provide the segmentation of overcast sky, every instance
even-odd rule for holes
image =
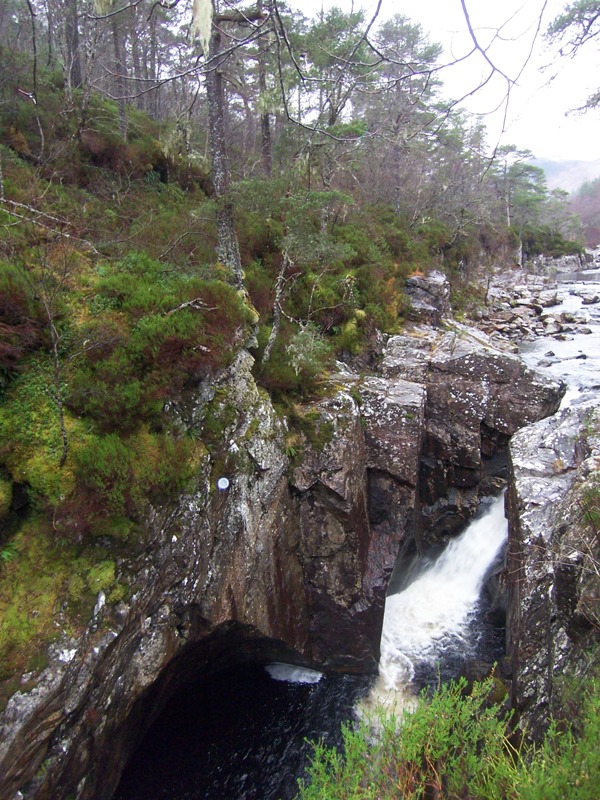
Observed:
[[[506,92],[506,80],[497,74],[486,89],[465,100],[464,105],[471,112],[484,115],[490,147],[499,142],[531,150],[536,157],[560,160],[600,160],[600,113],[568,114],[569,110],[581,106],[600,83],[599,64],[600,56],[593,43],[582,49],[574,60],[560,59],[546,46],[542,36],[534,37],[545,0],[465,0],[473,27],[482,46],[492,45],[487,53],[500,71],[519,84],[511,92],[506,121],[506,132],[502,133],[504,110],[502,102]],[[400,13],[421,24],[431,41],[443,44],[448,58],[459,57],[472,47],[460,0],[382,0],[380,19]],[[442,76],[447,93],[459,98],[475,88],[488,67],[478,54],[461,67],[448,68]],[[346,10],[352,8],[352,0],[290,0],[308,14],[308,8],[336,5]],[[542,22],[541,32],[566,4],[566,0],[548,0]],[[376,6],[375,0],[356,0],[354,7],[361,6],[369,15]],[[533,55],[527,60],[533,46]],[[499,104],[501,109],[492,113]]]

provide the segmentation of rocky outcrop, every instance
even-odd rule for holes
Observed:
[[[145,552],[122,569],[134,575],[133,596],[114,607],[100,600],[87,631],[50,649],[50,666],[40,674],[27,676],[31,690],[15,693],[0,719],[0,797],[57,800],[75,795],[80,800],[110,798],[133,746],[172,693],[188,680],[246,659],[277,660],[335,669],[367,672],[376,669],[386,586],[403,537],[413,524],[424,413],[423,387],[368,378],[362,385],[356,376],[343,376],[339,389],[330,398],[302,410],[305,432],[292,470],[286,430],[265,394],[257,389],[251,374],[252,358],[242,350],[232,366],[169,411],[174,421],[187,431],[209,438],[209,449],[202,458],[194,491],[148,512]],[[227,478],[227,489],[217,489],[219,478]]]
[[[411,302],[410,317],[417,322],[439,326],[444,318],[451,317],[450,295],[450,285],[444,273],[434,270],[425,275],[413,275],[406,280],[406,292]]]
[[[578,333],[590,334],[591,330],[589,326],[589,315],[584,311],[558,310],[554,308],[563,303],[568,294],[581,296],[583,305],[590,306],[597,304],[600,299],[594,287],[564,285],[559,288],[548,281],[537,276],[533,276],[534,280],[511,287],[497,286],[489,290],[487,307],[477,313],[477,324],[480,329],[491,336],[495,335],[516,341],[531,340],[539,336],[553,337],[559,339]]]
[[[362,378],[344,371],[335,376],[329,398],[300,409],[295,440],[251,376],[252,358],[242,350],[230,367],[203,384],[184,401],[168,407],[174,423],[204,442],[194,490],[148,511],[143,551],[122,565],[123,576],[132,575],[129,599],[115,606],[99,600],[87,630],[77,637],[64,636],[50,651],[50,666],[40,674],[26,676],[28,689],[13,695],[0,718],[0,797],[10,800],[109,800],[132,748],[172,694],[189,680],[242,660],[281,661],[348,671],[374,671],[377,662],[386,586],[400,550],[428,529],[433,539],[455,530],[473,512],[482,483],[491,480],[486,463],[518,427],[555,410],[562,387],[525,369],[518,359],[491,348],[485,338],[457,325],[452,331],[420,328],[388,340],[380,374]]]
[[[513,665],[514,704],[530,732],[536,737],[541,736],[547,727],[549,715],[560,707],[563,690],[568,687],[568,680],[580,677],[589,665],[585,653],[593,642],[600,640],[600,542],[598,538],[598,516],[600,453],[600,415],[597,403],[589,402],[576,407],[571,407],[550,418],[527,427],[515,434],[510,443],[511,480],[507,501],[509,524],[509,550],[507,574],[509,582],[508,643]]]
[[[428,328],[415,328],[411,333],[390,338],[381,365],[383,375],[390,379],[400,377],[419,382],[426,389],[426,435],[421,464],[421,503],[422,529],[430,542],[457,532],[474,512],[481,494],[490,493],[494,475],[493,458],[518,428],[555,412],[566,387],[527,368],[517,356],[496,349],[485,336],[453,322],[451,330],[433,331]]]
[[[414,533],[416,494],[419,471],[420,447],[424,431],[424,389],[420,386],[403,381],[390,382],[373,377],[362,381],[356,376],[346,375],[342,378],[352,392],[342,389],[333,397],[311,407],[308,412],[316,429],[314,439],[321,440],[319,451],[308,438],[301,463],[292,473],[291,484],[297,493],[298,517],[301,530],[299,556],[304,568],[308,602],[311,612],[310,630],[313,656],[320,665],[357,669],[376,668],[387,584],[402,543]],[[326,442],[322,442],[323,431],[328,432]]]

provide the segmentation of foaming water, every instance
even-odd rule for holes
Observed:
[[[507,539],[507,522],[504,516],[504,499],[502,495],[493,502],[485,512],[471,523],[461,536],[451,542],[436,560],[428,564],[404,590],[387,598],[382,632],[379,676],[369,696],[359,707],[359,714],[368,716],[377,706],[395,715],[413,707],[416,701],[413,683],[416,667],[424,662],[434,664],[456,651],[467,655],[474,645],[471,640],[469,626],[476,612],[484,581]]]
[[[300,667],[278,662],[273,662],[265,666],[266,671],[274,680],[292,683],[309,684],[319,683],[324,673],[314,670]]]

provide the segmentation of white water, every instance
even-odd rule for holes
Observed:
[[[265,666],[266,671],[274,680],[292,683],[311,684],[318,683],[324,675],[321,672],[280,662],[273,662]]]
[[[412,708],[416,702],[414,689],[411,685],[417,662],[437,663],[444,652],[470,649],[467,638],[469,623],[476,611],[484,580],[507,538],[507,524],[504,514],[504,499],[502,495],[493,502],[485,513],[473,521],[460,537],[450,542],[440,556],[423,571],[402,591],[387,597],[382,634],[379,676],[368,698],[361,703],[358,714],[369,715],[376,707],[382,707],[390,713],[400,714],[404,708]]]

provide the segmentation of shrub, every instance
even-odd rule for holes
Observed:
[[[560,734],[553,727],[541,747],[514,747],[511,716],[490,701],[494,684],[490,681],[475,685],[470,694],[466,694],[466,682],[461,681],[437,688],[430,698],[422,697],[414,713],[406,713],[401,720],[381,715],[377,732],[364,722],[355,727],[346,726],[343,731],[343,753],[316,743],[307,781],[300,781],[299,800],[417,800],[436,797],[456,800],[596,800],[600,771],[600,754],[597,743],[600,732],[600,701],[596,683],[590,682],[581,722],[581,735],[576,737],[568,731]]]
[[[49,521],[40,516],[32,516],[20,528],[9,543],[16,555],[9,560],[0,562],[0,680],[39,666],[40,654],[44,648],[60,631],[56,624],[57,609],[61,608],[61,624],[67,631],[82,622],[87,623],[98,592],[103,589],[109,598],[124,591],[116,582],[116,563],[107,556],[106,549],[95,546],[86,548],[58,538]],[[0,685],[0,704],[3,699]]]
[[[252,313],[236,290],[221,281],[205,281],[193,276],[180,275],[142,254],[133,254],[113,265],[105,265],[101,268],[95,296],[89,302],[90,311],[103,316],[90,322],[81,330],[88,344],[84,358],[72,367],[67,403],[73,411],[94,421],[101,432],[120,431],[128,433],[147,421],[158,425],[164,402],[215,369],[229,364],[236,346],[242,342]]]
[[[187,438],[179,438],[142,430],[125,439],[114,433],[103,435],[89,435],[84,443],[75,450],[73,456],[76,487],[55,512],[55,518],[63,531],[76,539],[88,535],[127,539],[138,528],[151,501],[155,503],[168,502],[190,487],[204,451],[202,444]]]
[[[0,373],[16,369],[26,353],[37,347],[41,343],[43,332],[42,311],[32,300],[32,294],[21,271],[10,263],[0,263]]]
[[[30,498],[42,508],[54,507],[60,502],[60,498],[72,488],[74,479],[69,464],[59,469],[59,463],[62,451],[62,442],[57,405],[54,399],[54,386],[51,365],[40,358],[27,361],[28,369],[14,379],[0,408],[0,458],[14,481],[30,486]],[[67,425],[71,436],[77,429],[77,422],[67,418]]]

